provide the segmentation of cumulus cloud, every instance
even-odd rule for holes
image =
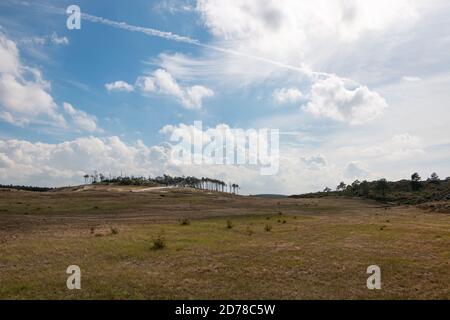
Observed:
[[[158,69],[149,76],[140,76],[135,84],[145,93],[156,93],[175,97],[181,104],[181,105],[187,109],[198,109],[202,108],[203,99],[205,98],[214,96],[214,91],[206,87],[200,85],[188,86],[184,87],[178,84],[177,82],[170,73],[163,69]]]
[[[82,183],[84,174],[96,171],[108,174],[117,175],[121,172],[132,175],[155,176],[163,174],[209,176],[228,178],[237,177],[242,174],[242,170],[236,167],[192,165],[176,166],[170,161],[171,151],[171,145],[167,143],[149,147],[139,140],[134,143],[126,143],[116,136],[100,138],[90,136],[55,144],[47,143],[33,143],[21,140],[0,140],[0,180],[13,183],[57,186]],[[249,176],[259,176],[259,171],[253,170]]]
[[[220,149],[221,158],[223,162],[223,156],[232,149],[223,150],[223,146],[227,141],[230,143],[234,143],[234,138],[238,136],[242,137],[244,139],[246,138],[244,130],[230,128],[230,126],[226,124],[219,124],[214,127],[204,128],[203,127],[201,122],[197,122],[192,125],[181,124],[177,125],[165,125],[159,132],[164,135],[172,141],[177,142],[181,139],[190,143],[187,146],[187,152],[190,153],[190,145],[193,146],[194,157],[199,157],[204,159],[208,163],[214,163],[214,153]],[[244,155],[246,151],[237,146],[238,150]],[[212,152],[204,152],[203,148],[209,145],[208,149]],[[223,140],[215,140],[218,136],[223,137]],[[256,152],[251,156],[257,156],[257,150],[253,150]],[[261,137],[261,139],[266,138],[263,142],[267,142],[267,137]],[[234,144],[232,150],[234,153]],[[231,148],[229,144],[227,148]]]
[[[126,143],[116,136],[99,138],[90,136],[59,143],[34,143],[22,140],[0,140],[0,179],[9,183],[57,186],[83,184],[83,175],[92,173],[96,171],[106,174],[119,175],[121,171],[126,174],[140,176],[155,176],[164,174],[179,175],[210,176],[229,182],[235,182],[241,185],[244,192],[254,193],[271,192],[296,193],[323,189],[323,185],[333,184],[340,179],[336,177],[335,167],[324,164],[320,156],[306,156],[304,160],[300,159],[298,150],[283,150],[280,166],[280,172],[274,176],[262,176],[258,167],[245,165],[222,165],[203,163],[198,165],[194,164],[177,164],[172,161],[173,144],[166,142],[149,147],[139,140],[133,143]],[[188,125],[166,126],[161,132],[165,134],[170,134],[177,130],[181,133],[191,134],[193,127]],[[214,130],[225,130],[230,128],[224,124],[203,130],[208,140]]]
[[[32,81],[22,81],[10,74],[2,74],[0,77],[0,102],[7,110],[19,113],[35,115],[42,114],[52,115],[55,112],[56,106],[51,96],[46,90],[46,86],[44,83]]]
[[[279,88],[281,89],[276,89],[274,90],[272,95],[275,101],[279,104],[293,104],[298,102],[302,99],[302,95],[301,91],[295,88]]]
[[[134,91],[134,87],[128,83],[124,81],[119,81],[121,80],[105,84],[105,88],[109,91],[122,91],[129,92]]]
[[[180,175],[208,176],[241,184],[244,193],[264,193],[268,192],[294,194],[322,190],[326,186],[333,186],[342,181],[357,179],[371,179],[375,177],[366,167],[365,163],[376,164],[375,153],[383,153],[377,157],[390,161],[397,161],[399,157],[389,158],[384,155],[398,149],[407,150],[417,149],[420,143],[415,137],[408,135],[397,135],[384,145],[375,148],[354,147],[333,155],[332,161],[316,150],[307,150],[289,145],[281,145],[278,174],[271,176],[262,176],[258,166],[244,165],[224,165],[210,164],[207,160],[201,164],[173,162],[173,142],[168,140],[174,133],[178,138],[201,134],[206,147],[215,133],[231,130],[227,123],[207,128],[200,128],[191,125],[181,124],[164,126],[160,132],[166,137],[161,144],[148,146],[139,140],[128,144],[116,136],[99,138],[91,136],[58,143],[37,143],[21,140],[0,140],[0,180],[10,183],[57,186],[82,184],[84,174],[96,171],[106,174],[118,175],[122,172],[130,175],[155,176],[163,174]],[[357,156],[364,159],[364,166],[361,161],[350,161],[341,166],[336,161]],[[388,177],[394,173],[387,171],[383,171],[383,176]],[[409,157],[414,157],[418,154],[409,153]],[[406,152],[400,152],[404,157]]]
[[[288,0],[282,2],[272,1],[251,0],[244,3],[237,1],[199,0],[197,4],[197,10],[201,15],[203,22],[214,38],[213,46],[223,48],[221,52],[208,52],[196,59],[180,54],[162,54],[157,63],[177,78],[186,79],[208,79],[240,88],[247,85],[271,84],[281,82],[286,89],[273,92],[274,99],[280,104],[298,102],[301,98],[300,93],[289,89],[286,84],[305,87],[310,86],[317,89],[336,81],[339,77],[325,72],[321,73],[313,70],[330,70],[336,63],[335,51],[339,53],[339,59],[346,60],[346,56],[352,56],[348,48],[367,50],[367,44],[386,35],[390,37],[395,33],[405,32],[416,23],[421,14],[415,1],[401,0],[394,3],[385,0],[378,2],[355,0],[330,2],[326,0],[320,0],[315,2]],[[354,124],[364,123],[378,117],[387,105],[380,93],[370,91],[365,85],[356,82],[351,86],[343,85],[348,81],[342,79],[341,91],[346,97],[341,99],[337,95],[330,108],[322,106],[326,101],[317,101],[318,95],[314,96],[308,110],[317,115]],[[352,71],[345,70],[348,75]],[[323,81],[332,78],[327,82]]]
[[[313,114],[315,116],[329,118],[337,121],[348,122],[351,124],[362,124],[370,121],[380,116],[385,108],[387,108],[387,104],[384,98],[377,93],[369,90],[366,86],[359,86],[352,88],[346,85],[343,79],[333,76],[319,81],[313,85],[311,89],[310,100],[303,108],[306,112]]]
[[[68,103],[63,103],[63,109],[66,115],[72,120],[68,123],[63,113],[58,106],[50,93],[51,87],[50,83],[43,78],[40,70],[28,66],[21,63],[19,52],[15,42],[9,39],[0,32],[0,119],[5,122],[9,123],[16,126],[24,127],[31,124],[48,125],[60,128],[69,129],[73,126],[76,130],[81,131],[93,132],[101,130],[97,126],[95,117],[84,112],[76,109]],[[54,34],[55,41],[65,41],[60,39]]]
[[[90,115],[83,111],[75,109],[70,103],[64,102],[63,107],[65,111],[71,118],[76,128],[77,128],[83,131],[90,132],[100,131],[100,130],[97,125],[97,120],[95,116]]]
[[[19,55],[19,51],[15,43],[0,32],[0,104],[1,118],[13,124],[22,126],[31,122],[41,121],[44,119],[37,119],[43,116],[54,125],[61,126],[65,125],[64,119],[57,111],[57,106],[49,92],[50,88],[50,84],[43,79],[39,70],[21,64]]]
[[[133,145],[127,145],[116,136],[106,138],[86,137],[55,144],[41,143],[33,143],[21,140],[10,140],[0,141],[0,176],[3,181],[10,181],[14,183],[26,183],[56,185],[73,184],[80,183],[82,175],[86,173],[92,173],[95,169],[105,173],[112,173],[117,174],[121,171],[142,175],[155,174],[159,165],[159,155],[164,151],[163,147],[153,148],[146,147],[142,142],[138,141]]]

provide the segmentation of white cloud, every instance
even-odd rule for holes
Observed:
[[[133,143],[126,143],[117,136],[100,138],[94,137],[86,137],[60,143],[36,143],[20,140],[0,140],[0,179],[6,183],[60,186],[65,185],[75,185],[83,182],[82,175],[96,171],[108,174],[118,175],[122,172],[130,175],[155,176],[163,174],[180,175],[208,176],[240,184],[244,193],[277,193],[296,194],[318,190],[322,190],[326,186],[334,187],[341,181],[351,182],[355,179],[366,179],[370,180],[383,176],[387,178],[406,178],[414,171],[425,172],[421,175],[429,174],[429,164],[409,168],[399,176],[396,168],[389,170],[392,164],[398,164],[399,159],[416,159],[418,153],[408,151],[417,150],[422,145],[419,138],[405,134],[396,136],[387,142],[373,147],[361,146],[343,148],[336,153],[332,150],[315,146],[311,149],[281,144],[280,155],[280,170],[276,176],[261,176],[258,167],[246,166],[200,164],[202,165],[176,164],[171,160],[172,145],[166,140],[158,145],[148,146],[139,140]],[[159,131],[167,138],[175,132],[180,136],[202,133],[206,144],[216,132],[231,129],[227,124],[221,124],[214,127],[200,129],[190,125],[180,124],[166,126]],[[380,176],[367,168],[377,167],[377,162],[382,163],[388,168]],[[445,164],[450,155],[447,151],[447,157],[440,160]],[[396,152],[397,156],[385,156]],[[437,170],[445,176],[445,170]],[[409,163],[399,163],[404,166]]]
[[[24,127],[30,123],[30,122],[28,119],[24,118],[17,118],[10,113],[5,111],[1,111],[0,114],[0,119],[10,124],[20,127]]]
[[[0,74],[0,104],[1,118],[6,121],[21,126],[33,122],[42,121],[41,116],[46,117],[46,121],[53,125],[60,126],[65,126],[64,118],[57,112],[57,106],[49,92],[50,84],[43,79],[39,70],[20,64],[19,51],[15,43],[7,38],[4,34],[0,33]]]
[[[206,87],[199,85],[193,85],[195,86],[185,88],[185,98],[181,101],[185,101],[182,103],[188,108],[201,108],[203,99],[209,97],[213,97],[214,95],[214,91]]]
[[[205,98],[214,96],[214,91],[206,87],[198,85],[182,87],[177,82],[170,73],[163,69],[158,69],[149,76],[142,76],[137,79],[136,84],[143,92],[152,93],[156,93],[176,97],[183,107],[190,109],[198,109],[202,108],[203,99]]]
[[[31,115],[46,114],[50,115],[54,114],[56,106],[51,96],[47,91],[45,85],[39,82],[31,81],[23,81],[10,74],[2,74],[0,77],[0,102],[4,108],[10,111]]]
[[[318,0],[313,2],[293,0],[286,0],[281,2],[274,0],[249,0],[244,2],[237,0],[224,1],[218,0],[197,0],[197,9],[202,15],[205,26],[224,44],[240,51],[248,52],[298,66],[299,58],[308,60],[317,54],[317,50],[325,44],[330,48],[337,44],[343,43],[347,44],[353,42],[377,32],[392,32],[392,27],[399,28],[403,25],[409,25],[417,20],[418,12],[414,1],[406,0],[400,0],[393,2],[388,0],[376,1],[353,0],[339,1]]]
[[[1,33],[0,34],[0,73],[5,73],[9,74],[18,75],[19,73],[20,62],[19,59],[19,52],[16,44]]]
[[[90,115],[83,111],[75,109],[72,105],[64,101],[63,106],[63,107],[65,111],[71,118],[76,128],[80,129],[81,130],[89,132],[93,132],[100,131],[100,130],[97,125],[97,120],[95,116]]]
[[[18,140],[10,140],[0,141],[0,177],[2,181],[9,181],[13,183],[57,185],[74,184],[82,182],[81,176],[86,173],[91,173],[95,170],[106,173],[120,174],[120,171],[141,175],[155,174],[160,167],[159,162],[164,151],[164,147],[149,148],[139,141],[132,145],[127,145],[115,136],[106,138],[87,137],[55,144],[41,143],[34,143]]]
[[[70,129],[72,125],[75,129],[89,132],[102,131],[98,127],[94,116],[90,115],[83,111],[78,110],[68,103],[63,103],[63,108],[65,112],[71,119],[71,126],[66,120],[63,114],[58,107],[50,93],[51,86],[49,82],[44,80],[41,74],[40,70],[24,65],[20,61],[19,50],[14,42],[6,37],[6,36],[0,32],[0,119],[6,122],[17,126],[24,127],[31,124],[48,125],[60,128]],[[56,41],[65,41],[58,38]],[[55,33],[52,38],[57,38]]]
[[[302,95],[301,91],[295,88],[281,88],[279,89],[275,89],[272,94],[275,101],[279,104],[293,104],[298,102],[302,99]]]
[[[201,14],[204,24],[214,36],[211,46],[212,51],[205,51],[202,57],[194,58],[179,54],[162,54],[156,62],[178,79],[215,81],[239,89],[251,85],[271,85],[281,83],[283,88],[296,87],[313,87],[327,78],[338,79],[340,77],[328,73],[337,63],[335,53],[339,53],[339,60],[354,62],[353,48],[359,53],[360,48],[366,54],[372,42],[379,39],[390,40],[396,36],[406,34],[419,20],[421,12],[414,0],[403,0],[392,2],[385,0],[379,2],[356,0],[330,2],[325,0],[311,2],[305,1],[287,0],[282,2],[274,1],[249,0],[244,3],[240,1],[197,0],[197,10]],[[355,124],[373,120],[379,116],[387,104],[380,94],[369,90],[364,84],[365,79],[355,76],[359,80],[351,87],[344,87],[348,91],[354,91],[354,97],[346,103],[340,100],[339,112],[317,110],[311,106],[315,114],[326,115],[338,120]],[[281,103],[300,99],[298,95],[286,95],[287,92],[276,92],[273,97]],[[347,106],[361,98],[363,103],[370,102],[371,106]],[[344,69],[344,74],[353,76],[353,70]],[[366,65],[358,66],[358,70],[368,69]],[[345,114],[345,109],[351,109],[351,114]],[[314,70],[324,71],[320,76]],[[213,51],[221,47],[222,51]],[[353,59],[345,59],[349,55]],[[384,42],[379,42],[381,48]],[[346,83],[349,80],[340,79]]]
[[[17,78],[10,74],[0,74],[0,107],[3,108],[3,115],[8,117],[9,122],[21,125],[31,123],[36,123],[44,121],[51,125],[62,127],[66,126],[64,119],[57,111],[57,106],[50,94],[47,91],[46,85],[38,81],[33,80],[29,81],[19,78]],[[41,119],[41,115],[48,119],[48,120]]]
[[[246,166],[204,164],[198,165],[190,164],[176,165],[171,160],[171,144],[164,142],[159,145],[147,146],[139,140],[134,143],[126,143],[116,136],[102,138],[92,137],[86,137],[60,143],[36,143],[20,140],[0,140],[0,179],[8,183],[57,186],[82,184],[84,173],[93,173],[96,169],[100,173],[118,175],[122,172],[130,175],[155,176],[163,174],[205,176],[213,177],[240,184],[245,192],[253,193],[274,192],[296,193],[322,189],[324,184],[334,184],[341,177],[335,178],[336,172],[334,167],[325,164],[321,156],[306,156],[302,161],[297,150],[288,149],[283,153],[279,175],[273,176],[262,176],[258,167]],[[188,134],[193,130],[192,126],[184,125],[166,127],[161,131],[168,135],[175,130]],[[224,124],[203,130],[208,140],[215,130],[225,130],[230,128]]]
[[[105,88],[109,91],[122,91],[129,92],[134,91],[134,87],[128,83],[124,81],[116,81],[111,83],[105,84]]]
[[[5,168],[9,168],[13,166],[14,164],[14,163],[8,156],[3,153],[0,153],[0,169]]]
[[[362,124],[370,121],[380,116],[387,107],[386,101],[378,93],[370,91],[366,86],[359,86],[355,88],[349,88],[342,79],[335,77],[330,77],[319,81],[312,86],[309,104],[303,107],[305,111],[315,116],[329,118],[338,121],[348,122],[351,124]]]

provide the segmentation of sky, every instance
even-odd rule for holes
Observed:
[[[443,179],[450,175],[450,2],[442,0],[352,0],[280,1],[270,0],[222,1],[218,0],[104,1],[35,1],[1,0],[0,5],[0,184],[21,184],[45,186],[77,185],[83,183],[83,175],[95,172],[114,175],[157,176],[163,174],[212,177],[239,184],[243,194],[268,193],[295,194],[320,190],[356,180],[407,179],[416,171],[425,179],[434,171]],[[202,121],[202,134],[209,140],[211,132],[226,129],[258,130],[266,128],[279,130],[279,168],[275,175],[263,175],[257,165],[175,163],[171,157],[173,147],[172,134],[181,136],[195,132],[194,121]],[[71,5],[79,6],[82,16],[80,29],[68,30],[66,8]]]

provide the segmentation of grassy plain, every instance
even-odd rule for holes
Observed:
[[[450,215],[423,210],[413,206],[386,206],[374,201],[337,197],[306,199],[268,199],[245,197],[187,189],[149,189],[130,187],[87,186],[40,193],[9,190],[0,190],[0,299],[7,299],[433,299],[450,299]],[[372,291],[366,288],[367,266],[380,265],[382,272],[382,290]],[[79,265],[82,273],[81,290],[67,290],[65,269],[70,265]],[[166,247],[158,250],[153,249],[153,240],[162,237]]]

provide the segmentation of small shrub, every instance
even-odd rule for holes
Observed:
[[[95,227],[91,227],[90,229],[90,233],[93,234],[95,233]]]
[[[157,237],[152,239],[153,247],[151,247],[155,250],[160,250],[165,248],[166,246],[166,242],[165,238],[161,232]]]
[[[285,224],[288,222],[285,220],[283,220],[282,223]]]
[[[272,225],[268,224],[266,224],[264,228],[264,229],[266,232],[270,232],[272,229]]]
[[[118,229],[114,228],[111,228],[111,234],[114,235],[115,235],[119,233]]]
[[[234,226],[231,220],[227,220],[227,229],[232,229]]]
[[[190,225],[191,223],[189,219],[185,218],[180,220],[179,219],[179,224],[182,226]]]

